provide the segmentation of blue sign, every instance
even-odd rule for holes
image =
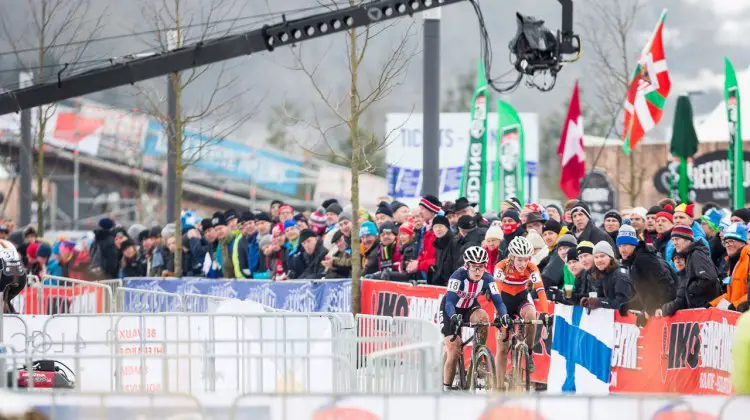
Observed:
[[[268,150],[255,148],[232,140],[215,138],[197,131],[185,130],[184,134],[183,147],[185,158],[194,162],[192,166],[209,174],[217,175],[248,182],[254,179],[259,187],[292,196],[296,195],[301,176],[300,171],[305,163]],[[143,146],[143,155],[160,158],[166,157],[168,141],[165,128],[161,123],[152,120],[148,127]]]
[[[251,300],[276,309],[298,312],[351,312],[351,280],[319,281],[284,281],[280,282],[260,281],[231,281],[215,279],[187,278],[183,279],[125,279],[123,286],[128,288],[175,293],[185,298],[186,294],[206,295],[239,300]],[[137,296],[129,293],[125,295],[124,312],[142,312],[142,303]],[[165,307],[162,311],[169,311],[173,308]],[[195,308],[190,308],[194,311],[202,311]]]
[[[533,161],[526,161],[526,175],[529,177],[537,176],[538,172],[537,162]]]
[[[401,167],[389,165],[387,169],[387,175],[389,190],[389,195],[395,198],[412,198],[421,196],[421,184],[422,170]],[[463,167],[454,167],[452,168],[439,168],[440,186],[440,194],[456,191],[460,188],[461,176]]]

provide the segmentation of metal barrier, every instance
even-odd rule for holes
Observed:
[[[249,392],[419,392],[437,390],[441,383],[437,373],[440,347],[421,339],[438,336],[437,326],[428,324],[435,331],[429,332],[415,319],[384,320],[360,317],[355,321],[351,314],[339,314],[274,312],[251,314],[200,314],[190,313],[59,315],[47,318],[40,335],[42,340],[21,341],[25,351],[13,351],[1,356],[9,367],[24,365],[39,359],[53,359],[68,365],[75,374],[77,390],[91,392],[131,392],[136,391],[238,394]],[[378,323],[378,331],[355,325]],[[384,374],[388,380],[379,380]]]
[[[115,296],[115,308],[117,312],[140,313],[182,312],[184,308],[182,298],[179,294],[173,293],[149,290],[119,287]]]
[[[54,276],[44,275],[41,280],[34,276],[28,276],[27,285],[23,292],[14,298],[12,302],[17,312],[25,314],[91,313],[103,313],[110,310],[113,298],[112,289],[109,285],[86,281]]]

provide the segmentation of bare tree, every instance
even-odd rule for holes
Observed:
[[[169,74],[169,82],[173,91],[176,108],[175,119],[170,119],[167,110],[167,98],[161,89],[148,82],[136,86],[148,110],[163,122],[166,142],[174,146],[176,153],[175,214],[171,216],[175,221],[175,235],[178,239],[174,257],[174,273],[181,274],[182,248],[179,244],[183,232],[180,220],[182,205],[182,190],[186,169],[206,157],[210,150],[250,118],[257,108],[257,104],[248,105],[242,101],[248,90],[243,88],[237,77],[231,75],[231,69],[222,63],[217,74],[208,71],[212,66],[205,66],[186,71]],[[245,3],[239,0],[214,0],[198,4],[199,10],[191,10],[187,0],[141,0],[143,17],[148,21],[155,36],[153,47],[159,51],[166,51],[209,38],[226,35],[235,29],[233,20],[228,18],[237,16]],[[184,99],[188,92],[199,93],[199,99],[189,102]],[[213,78],[208,87],[199,87],[198,80],[202,85]],[[192,135],[186,134],[186,129],[191,129]]]
[[[603,107],[603,116],[610,120],[618,120],[622,110],[631,75],[637,61],[641,46],[634,44],[636,18],[646,5],[646,0],[587,0],[584,33],[591,47],[593,72],[592,82],[597,102]],[[634,150],[628,158],[628,168],[626,177],[621,177],[621,170],[616,173],[616,182],[628,195],[630,205],[635,206],[641,194],[646,173],[646,169],[637,157],[638,150]],[[619,168],[620,156],[618,152],[617,163]],[[622,132],[618,130],[618,136],[622,138]]]
[[[2,6],[15,8],[14,13],[4,13],[0,9],[3,33],[11,46],[20,68],[33,74],[34,84],[45,82],[65,71],[73,71],[80,68],[87,60],[82,60],[86,55],[92,39],[96,37],[104,25],[104,13],[94,13],[91,0],[25,0]],[[35,111],[35,132],[37,152],[36,172],[37,229],[40,236],[44,234],[44,147],[46,128],[49,121],[55,113],[56,106],[53,104],[40,107]],[[22,21],[17,20],[11,21],[10,16],[18,17],[19,2],[26,13],[26,18]]]
[[[359,174],[373,172],[375,168],[374,152],[382,152],[391,140],[390,132],[380,136],[362,129],[362,122],[367,112],[376,104],[392,93],[394,89],[402,83],[410,61],[417,53],[414,21],[406,29],[398,41],[388,39],[388,49],[372,49],[376,39],[386,31],[395,29],[396,23],[375,25],[362,29],[349,29],[346,35],[346,62],[349,75],[345,94],[337,94],[336,88],[329,88],[324,84],[331,80],[319,66],[327,61],[324,55],[317,54],[310,60],[316,64],[307,64],[300,46],[292,48],[296,69],[303,73],[311,83],[319,101],[335,122],[326,126],[321,121],[317,109],[313,104],[314,122],[310,123],[320,134],[324,150],[302,146],[315,155],[335,160],[351,168],[351,199],[353,211],[357,211],[360,205]],[[361,261],[358,218],[354,216],[351,239],[352,257],[352,310],[355,314],[360,311],[361,299],[360,285]],[[364,60],[375,61],[370,56],[371,52],[388,50],[375,72],[369,72]],[[341,143],[333,138],[334,134],[344,128],[351,144],[350,154],[342,152]],[[362,0],[348,0],[347,7],[361,5]],[[332,8],[340,7],[342,3],[322,2]]]

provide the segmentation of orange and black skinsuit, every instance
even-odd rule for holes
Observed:
[[[512,316],[516,315],[520,316],[520,312],[523,307],[527,305],[534,305],[529,293],[530,285],[537,293],[541,306],[542,313],[549,313],[548,306],[548,302],[540,273],[535,263],[529,262],[525,270],[522,272],[517,271],[510,262],[508,258],[499,262],[495,267],[494,276],[500,287],[501,297],[507,308],[508,314]]]

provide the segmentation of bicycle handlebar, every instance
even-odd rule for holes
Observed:
[[[474,328],[479,327],[500,326],[500,323],[490,322],[474,322],[476,323],[468,322],[462,322],[460,327],[465,327]],[[544,321],[540,320],[511,320],[508,325],[542,325]]]

